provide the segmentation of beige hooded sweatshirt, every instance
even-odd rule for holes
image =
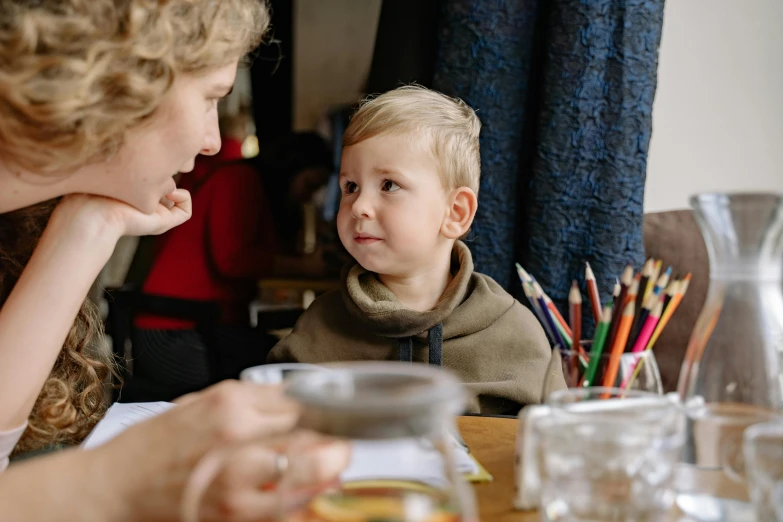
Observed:
[[[434,309],[422,313],[405,308],[374,274],[357,265],[344,272],[342,290],[328,293],[316,299],[299,320],[291,333],[274,347],[269,356],[269,363],[287,362],[320,363],[361,360],[404,360],[440,364],[456,373],[474,396],[467,411],[474,413],[515,414],[521,406],[540,402],[545,374],[551,358],[551,350],[542,327],[531,312],[517,301],[488,276],[474,272],[470,250],[461,242],[457,242],[452,253],[452,280]],[[555,376],[566,387],[560,369]]]

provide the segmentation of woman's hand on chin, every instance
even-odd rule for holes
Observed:
[[[106,234],[115,241],[123,236],[140,236],[161,234],[187,221],[192,216],[192,202],[190,193],[183,189],[177,189],[161,199],[153,213],[146,214],[128,204],[112,199],[100,196],[77,194],[65,196],[58,205],[52,218],[81,233],[95,232],[100,235]]]

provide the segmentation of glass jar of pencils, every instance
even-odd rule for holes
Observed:
[[[734,481],[743,481],[742,435],[745,428],[755,423],[783,417],[781,361],[783,357],[783,197],[771,194],[705,194],[692,197],[691,205],[707,246],[710,262],[710,286],[707,298],[688,345],[677,389],[689,420],[685,456],[685,462]]]
[[[544,380],[541,403],[547,402],[552,393],[557,391],[563,386],[559,376],[560,368],[568,388],[607,387],[660,394],[664,393],[662,381],[653,350],[626,352],[613,356],[610,350],[593,351],[593,341],[582,341],[578,350],[563,350],[558,347],[554,349],[547,374]]]
[[[466,469],[474,464],[456,430],[454,418],[464,411],[466,395],[462,384],[450,373],[438,367],[418,364],[389,362],[357,362],[324,365],[321,371],[296,372],[283,384],[287,394],[302,405],[300,426],[326,435],[348,439],[352,442],[352,460],[339,483],[314,495],[304,495],[292,485],[281,482],[282,510],[278,520],[288,522],[370,522],[374,521],[403,522],[478,522],[474,493],[464,476],[473,472]]]

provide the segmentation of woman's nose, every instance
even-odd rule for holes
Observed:
[[[214,111],[209,117],[210,119],[207,126],[207,130],[202,149],[201,154],[209,156],[213,156],[219,152],[222,144],[220,134],[217,115],[217,111]]]

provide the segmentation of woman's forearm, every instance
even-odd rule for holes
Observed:
[[[93,451],[85,452],[72,448],[55,455],[36,458],[12,466],[4,473],[0,473],[0,519],[9,521],[90,522],[124,522],[134,520],[131,510],[131,503],[122,480],[130,470],[122,469],[122,463],[112,466],[106,455]]]
[[[116,239],[96,225],[80,226],[71,220],[58,216],[56,210],[31,258],[10,295],[0,310],[0,431],[14,428],[24,423],[28,417],[61,349],[77,313],[97,275],[112,253]]]

